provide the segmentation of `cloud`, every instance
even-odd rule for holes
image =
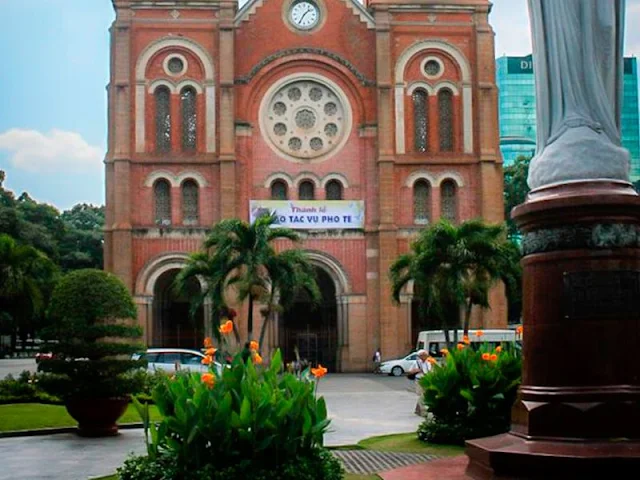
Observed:
[[[10,160],[14,167],[33,173],[66,172],[82,172],[95,171],[102,168],[103,152],[101,148],[90,145],[78,133],[59,130],[55,129],[45,134],[36,130],[18,129],[11,129],[0,134],[0,150],[10,151]]]

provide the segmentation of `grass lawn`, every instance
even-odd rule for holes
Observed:
[[[363,440],[357,444],[360,447],[369,450],[387,451],[409,453],[419,453],[443,456],[454,456],[464,454],[464,447],[458,446],[428,444],[418,439],[415,433],[407,433],[405,434],[399,434],[373,437]]]
[[[34,404],[10,404],[6,405],[0,405],[0,432],[20,430],[29,430],[46,428],[65,427],[72,427],[76,425],[75,421],[67,412],[64,406],[56,405]],[[130,405],[118,424],[141,422],[140,418],[133,405]],[[152,419],[161,419],[156,407],[152,405],[150,411]]]

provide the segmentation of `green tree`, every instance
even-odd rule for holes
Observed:
[[[505,209],[507,220],[506,222],[509,236],[513,238],[518,238],[521,234],[514,221],[511,219],[510,214],[513,208],[523,203],[530,189],[527,183],[528,174],[531,158],[522,155],[517,157],[513,164],[504,168],[504,197]]]
[[[65,229],[59,245],[60,255],[60,264],[64,270],[72,270],[86,268],[94,268],[101,269],[103,265],[103,248],[104,206],[96,206],[82,203],[75,205],[69,210],[64,211],[61,216]]]
[[[460,307],[465,306],[465,314],[463,322],[464,335],[468,333],[470,316],[473,305],[489,308],[489,291],[500,279],[513,286],[519,281],[519,265],[513,262],[512,250],[514,246],[506,240],[503,226],[487,225],[478,220],[467,221],[457,226],[443,220],[433,226],[422,231],[417,239],[411,244],[411,251],[400,256],[391,267],[392,297],[398,302],[403,289],[409,281],[414,281],[414,288],[422,309],[438,319],[445,331],[447,342],[450,343],[448,329],[460,327],[460,320],[458,312]]]
[[[192,301],[192,312],[204,303],[205,298],[210,297],[217,315],[226,308],[225,295],[232,288],[241,302],[248,300],[248,338],[253,339],[253,307],[255,302],[268,298],[272,283],[269,267],[275,272],[273,265],[280,264],[276,259],[277,255],[273,243],[278,240],[300,241],[298,234],[291,229],[274,226],[277,221],[275,216],[261,216],[252,225],[237,219],[226,219],[216,224],[204,242],[204,251],[193,254],[185,267],[176,278],[176,287],[185,290],[189,278],[200,277],[205,280],[206,287]],[[297,272],[296,267],[291,270]]]
[[[0,234],[0,316],[4,319],[3,324],[8,329],[11,336],[11,349],[15,350],[18,333],[24,339],[27,333],[35,333],[37,320],[42,318],[46,305],[48,296],[55,280],[56,270],[54,265],[43,253],[28,245],[21,245],[13,238],[5,234]]]

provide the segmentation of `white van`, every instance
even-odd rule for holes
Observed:
[[[515,330],[511,329],[488,329],[481,332],[485,333],[479,337],[475,335],[478,330],[469,330],[469,340],[473,343],[488,343],[497,346],[503,343],[513,342],[520,346],[521,338],[519,338]],[[443,330],[434,330],[430,331],[423,331],[419,333],[416,348],[416,350],[424,349],[428,350],[430,356],[435,357],[441,357],[441,349],[446,348],[445,334]],[[462,341],[463,333],[463,329],[457,330],[458,342]],[[450,329],[450,341],[454,342],[454,331]]]

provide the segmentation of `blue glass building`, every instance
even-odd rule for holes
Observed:
[[[500,144],[505,166],[511,164],[519,156],[523,155],[531,157],[535,153],[536,143],[536,123],[535,90],[532,55],[522,57],[512,57],[504,56],[497,59],[497,85],[499,89]],[[638,94],[638,79],[637,58],[627,56],[624,60],[624,74],[623,107],[621,121],[622,144],[631,152],[631,181],[640,181],[640,118]]]

